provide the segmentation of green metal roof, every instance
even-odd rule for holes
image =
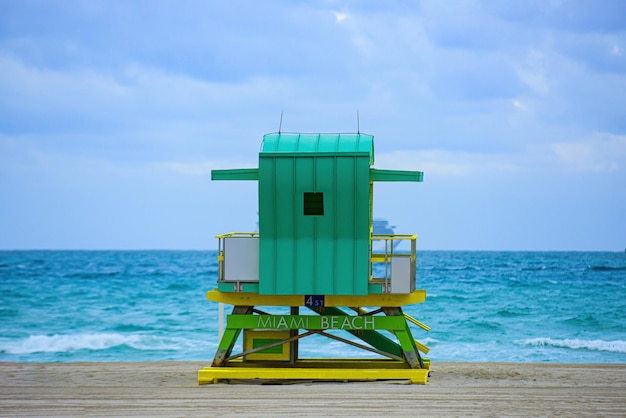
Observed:
[[[374,181],[379,182],[383,181],[386,182],[399,182],[403,181],[408,182],[423,182],[423,172],[417,171],[391,170],[386,170],[376,169],[370,168],[370,181]]]
[[[373,165],[374,157],[373,135],[343,133],[333,134],[274,133],[264,135],[264,139],[259,157],[303,157],[310,158],[316,156],[326,156],[330,155],[341,156],[369,156],[369,165]],[[370,168],[369,180],[376,182],[398,182],[402,181],[419,182],[423,181],[423,172],[417,171],[385,170]],[[259,168],[246,168],[244,169],[212,170],[212,180],[259,180]]]
[[[374,153],[373,136],[371,135],[357,133],[317,134],[289,133],[274,133],[264,135],[263,143],[261,151],[263,153],[369,153],[370,165],[374,163]]]
[[[246,168],[242,169],[233,169],[211,170],[211,180],[258,180],[259,177],[258,172],[258,168]]]

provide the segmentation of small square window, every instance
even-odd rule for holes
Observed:
[[[310,193],[304,192],[304,215],[317,215],[319,216],[324,215],[323,193]]]

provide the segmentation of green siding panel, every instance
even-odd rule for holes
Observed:
[[[261,153],[259,161],[260,265],[259,293],[264,294],[315,294],[338,295],[368,295],[369,225],[369,156],[361,154],[289,154],[280,155],[273,153],[268,155]],[[304,193],[324,193],[324,215],[304,215]]]

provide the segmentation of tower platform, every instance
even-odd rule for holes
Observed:
[[[361,381],[384,380],[407,380],[413,384],[426,384],[430,371],[430,359],[424,359],[425,369],[409,369],[406,362],[398,360],[375,359],[300,359],[290,366],[280,363],[266,363],[262,364],[239,361],[231,361],[226,367],[206,367],[198,372],[198,378],[199,384],[208,384],[241,379],[263,382],[284,381]]]

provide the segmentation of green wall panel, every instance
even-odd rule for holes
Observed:
[[[370,159],[368,153],[270,153],[261,153],[259,160],[260,265],[260,294],[315,294],[368,295],[369,227],[369,171]],[[304,215],[304,193],[324,193],[324,215]]]

